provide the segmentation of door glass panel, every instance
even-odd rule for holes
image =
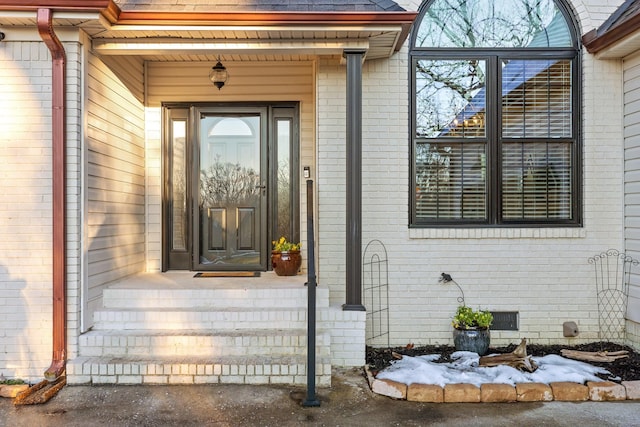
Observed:
[[[277,148],[278,165],[277,176],[277,189],[278,193],[277,202],[277,238],[284,236],[292,240],[291,229],[293,223],[292,219],[291,192],[291,154],[290,150],[291,146],[291,120],[287,119],[276,119],[276,126]]]
[[[236,268],[240,265],[260,265],[260,253],[261,197],[265,189],[261,181],[260,166],[261,157],[260,148],[261,127],[260,115],[206,115],[201,118],[199,193],[200,224],[199,229],[199,264],[204,267],[219,268]]]
[[[186,177],[185,173],[186,169],[186,120],[174,120],[172,123],[172,136],[171,145],[172,149],[171,174],[172,207],[171,211],[172,221],[172,225],[171,230],[172,236],[171,240],[172,250],[184,251],[187,249],[186,238],[187,230],[186,199]]]

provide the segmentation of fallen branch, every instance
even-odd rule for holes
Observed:
[[[573,359],[594,362],[612,362],[618,359],[628,357],[628,351],[625,350],[612,352],[603,351],[597,352],[591,352],[572,350],[566,349],[562,349],[561,352],[562,356]]]
[[[52,382],[44,380],[17,395],[13,402],[15,406],[25,405],[40,404],[45,403],[58,393],[59,390],[66,385],[66,377],[64,376]]]
[[[480,358],[479,365],[493,367],[491,366],[507,365],[512,367],[521,371],[534,372],[537,368],[537,364],[527,355],[526,346],[526,338],[523,338],[520,343],[513,352],[509,353],[490,356],[485,356]]]

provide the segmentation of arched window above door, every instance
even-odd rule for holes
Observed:
[[[216,121],[207,134],[210,136],[253,136],[257,133],[253,122],[250,118],[222,117]]]

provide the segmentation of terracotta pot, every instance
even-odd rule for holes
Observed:
[[[457,351],[469,351],[477,353],[481,356],[487,353],[490,343],[490,329],[454,329],[453,334],[455,347]]]
[[[273,269],[278,276],[296,276],[299,270],[302,262],[300,251],[272,251],[271,260]]]

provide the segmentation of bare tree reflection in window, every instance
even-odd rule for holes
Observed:
[[[253,168],[242,167],[240,164],[220,161],[220,156],[217,155],[212,165],[207,169],[201,171],[201,182],[200,187],[201,193],[200,202],[200,206],[235,205],[246,205],[259,196],[260,176]]]

